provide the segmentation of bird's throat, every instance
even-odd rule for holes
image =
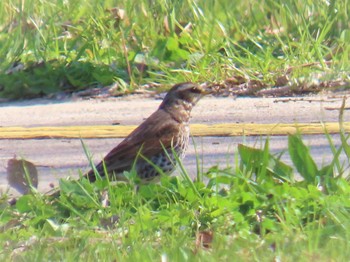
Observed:
[[[194,105],[190,102],[183,100],[179,100],[177,101],[171,105],[164,107],[164,110],[168,112],[173,118],[175,120],[180,123],[188,123],[189,121],[191,112]]]

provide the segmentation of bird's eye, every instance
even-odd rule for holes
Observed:
[[[200,93],[200,90],[195,86],[193,87],[192,87],[191,91],[195,93]]]

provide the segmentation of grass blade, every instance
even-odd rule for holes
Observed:
[[[310,153],[309,149],[303,142],[300,135],[298,134],[294,134],[296,135],[290,135],[288,138],[288,148],[291,159],[294,165],[301,176],[309,183],[314,183],[315,179],[318,174],[318,169]]]

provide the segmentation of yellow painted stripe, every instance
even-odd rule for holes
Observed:
[[[339,124],[337,123],[324,123],[326,124],[316,123],[288,124],[234,124],[230,123],[209,125],[205,124],[195,124],[191,125],[191,134],[194,136],[239,136],[244,135],[248,136],[253,135],[284,135],[296,133],[298,131],[303,134],[323,134],[325,129],[330,133],[339,133]],[[125,137],[137,126],[65,126],[63,127],[34,127],[30,128],[26,127],[0,127],[0,139],[24,139],[47,138],[102,138]],[[346,131],[350,133],[350,123],[346,122],[344,125]]]

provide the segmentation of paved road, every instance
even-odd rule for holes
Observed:
[[[106,125],[116,123],[124,125],[138,124],[155,110],[159,104],[160,100],[132,96],[124,98],[112,98],[104,100],[86,100],[53,102],[48,100],[36,100],[4,104],[0,105],[0,126],[23,126],[27,127],[40,126],[98,125]],[[203,99],[193,111],[193,123],[276,123],[333,122],[337,121],[342,96],[327,95],[325,94],[311,97],[278,99],[272,98],[217,98],[211,97]],[[87,171],[87,162],[80,141],[76,139],[38,139],[34,140],[0,140],[0,190],[6,190],[6,166],[7,160],[15,155],[23,157],[37,165],[40,177],[39,190],[43,191],[47,190],[50,181],[57,185],[57,180],[68,175],[76,177],[79,169],[83,171]],[[205,171],[211,166],[217,164],[221,167],[232,166],[235,162],[237,143],[243,143],[260,148],[264,141],[264,137],[198,137],[194,139],[201,162],[200,167]],[[332,158],[328,147],[328,143],[323,135],[304,136],[305,143],[310,145],[312,153],[319,166],[329,162]],[[122,140],[120,139],[86,139],[85,143],[93,154],[96,162],[106,153]],[[273,136],[271,140],[271,151],[277,153],[287,149],[286,136]],[[194,146],[191,145],[184,164],[191,174],[196,175],[196,162]],[[339,135],[333,135],[334,143],[339,146]],[[282,159],[290,163],[287,152]],[[349,121],[350,117],[346,115],[344,120]]]
[[[66,176],[77,177],[80,169],[83,172],[88,170],[88,162],[81,145],[80,141],[76,139],[55,139],[53,140],[44,139],[40,140],[12,140],[2,141],[2,148],[8,150],[11,148],[18,148],[18,156],[22,156],[36,164],[40,175],[40,180],[39,189],[44,191],[48,189],[49,183],[53,183],[57,186],[57,180]],[[194,141],[199,158],[201,170],[205,171],[213,165],[219,165],[222,169],[234,165],[237,154],[237,144],[242,143],[259,148],[263,147],[265,137],[196,137]],[[332,156],[328,143],[323,135],[309,135],[304,137],[305,143],[310,146],[312,155],[319,166],[330,163]],[[114,147],[122,139],[87,139],[83,140],[91,152],[94,152],[94,159],[96,162],[102,158],[104,154]],[[274,136],[270,138],[270,147],[272,153],[279,153],[287,150],[287,142],[285,136]],[[186,157],[184,161],[185,166],[192,176],[196,176],[196,161],[195,146],[192,144],[189,149]],[[335,145],[340,145],[340,140],[338,135],[332,135]],[[286,151],[282,158],[286,163],[292,164]],[[5,173],[2,169],[1,176],[1,183],[5,185]],[[3,150],[1,150],[1,155],[3,158]],[[344,155],[341,159],[345,160]]]

